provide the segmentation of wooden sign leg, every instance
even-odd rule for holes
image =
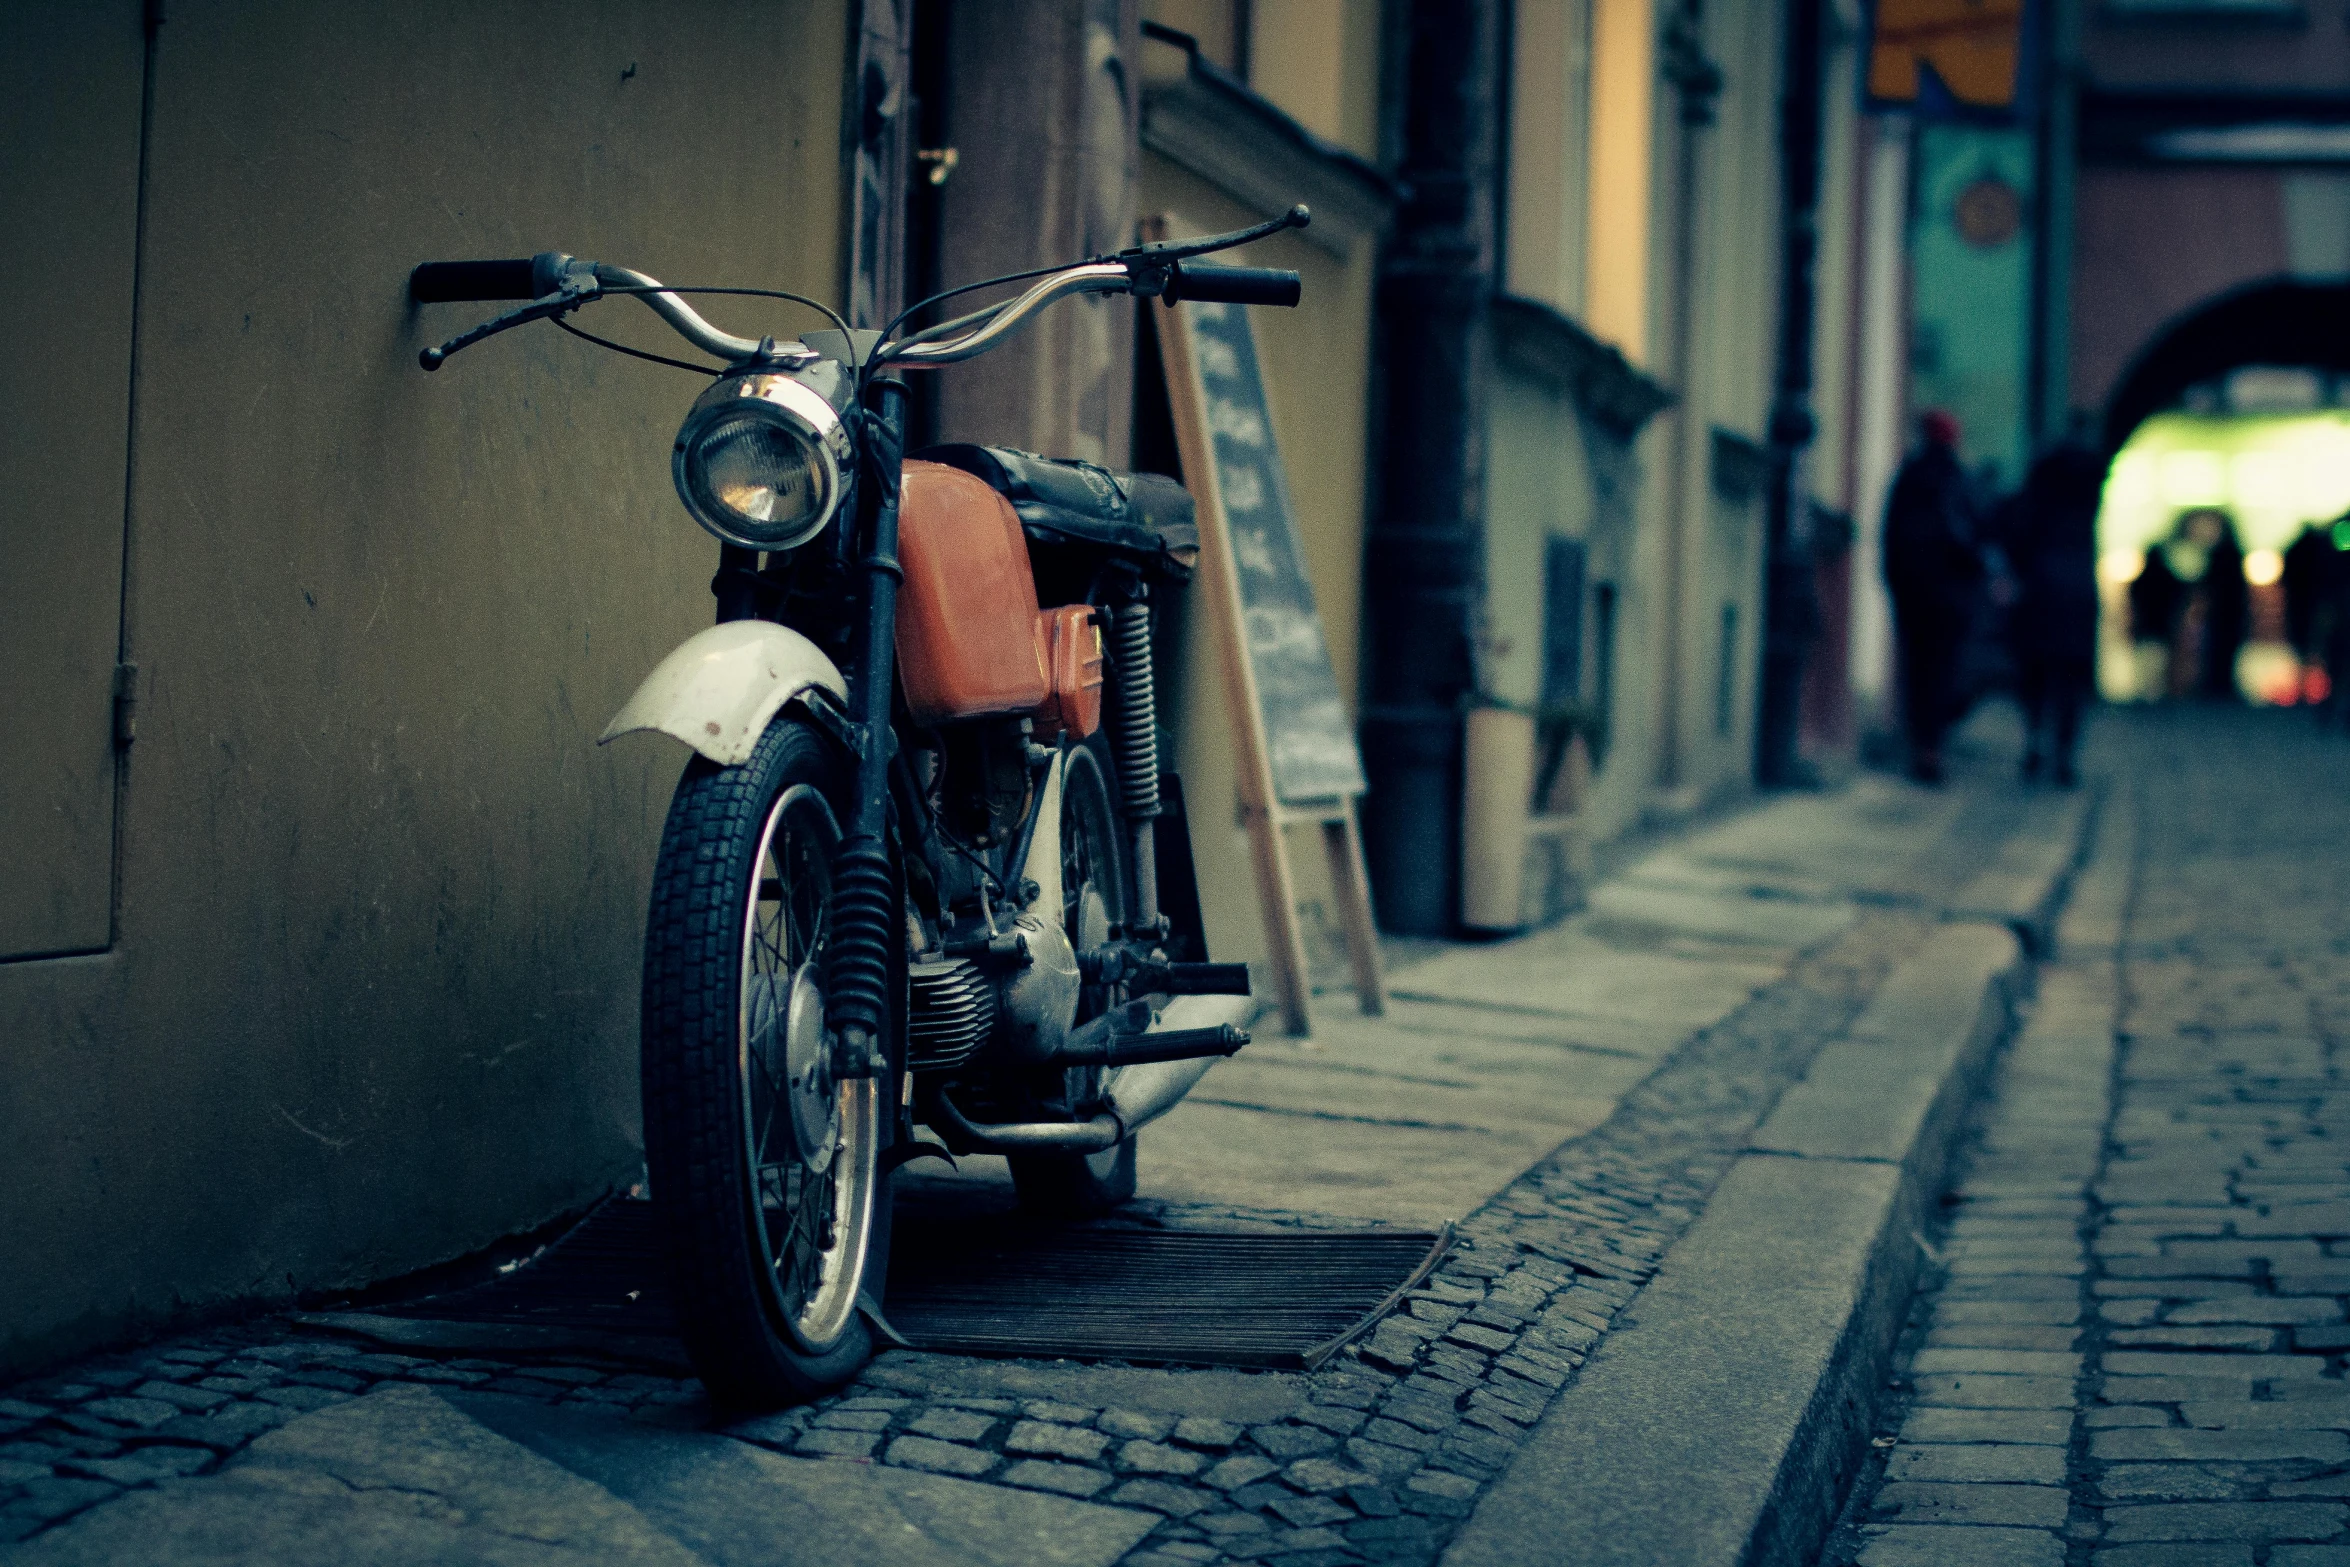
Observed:
[[[1262,803],[1244,797],[1243,811],[1247,821],[1253,867],[1265,918],[1269,960],[1286,1033],[1300,1038],[1310,1036],[1308,1005],[1308,971],[1292,876],[1279,815]]]
[[[1342,799],[1340,814],[1320,824],[1361,1012],[1373,1016],[1383,1015],[1385,1008],[1384,980],[1377,933],[1368,896],[1368,881],[1354,799]]]

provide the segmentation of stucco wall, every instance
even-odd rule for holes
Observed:
[[[124,639],[141,672],[140,731],[123,773],[116,941],[103,955],[0,965],[9,1088],[0,1098],[0,1375],[151,1324],[173,1311],[382,1277],[452,1257],[581,1202],[636,1171],[635,1000],[644,885],[678,755],[647,738],[597,751],[592,739],[650,663],[706,620],[713,550],[668,488],[668,440],[697,383],[536,327],[474,349],[431,378],[414,353],[477,319],[470,307],[409,307],[404,276],[416,260],[571,250],[685,282],[759,284],[837,295],[842,0],[718,0],[692,5],[173,2],[154,49],[138,314]],[[736,300],[710,310],[738,330],[797,327],[785,310]],[[616,301],[594,324],[663,347],[651,316]]]

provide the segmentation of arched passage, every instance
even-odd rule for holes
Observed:
[[[2314,530],[2342,546],[2326,525],[2350,508],[2350,414],[2325,397],[2298,411],[2232,407],[2234,397],[2188,399],[2185,394],[2250,366],[2350,374],[2350,282],[2269,278],[2225,292],[2167,321],[2131,359],[2105,405],[2102,434],[2111,461],[2098,523],[2104,614],[2099,681],[2109,698],[2141,697],[2229,683],[2257,701],[2295,702],[2308,688],[2301,633],[2293,633],[2284,561]],[[2143,623],[2149,615],[2173,629],[2151,640]],[[2147,598],[2139,605],[2132,586],[2144,573]],[[2207,574],[2224,566],[2226,583]]]
[[[2107,451],[2117,451],[2146,418],[2176,403],[2186,389],[2242,366],[2263,365],[2350,371],[2350,282],[2308,282],[2282,278],[2246,284],[2169,321],[2132,360],[2107,403],[2102,426]]]

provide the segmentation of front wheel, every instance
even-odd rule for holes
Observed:
[[[646,1156],[653,1194],[669,1230],[676,1309],[688,1355],[717,1403],[757,1409],[816,1396],[849,1380],[873,1352],[871,1331],[859,1310],[860,1295],[886,1277],[890,1201],[881,1156],[893,1122],[892,1075],[834,1081],[824,1022],[824,985],[844,764],[825,738],[787,712],[771,724],[750,760],[735,767],[692,761],[673,799],[655,873],[644,970],[642,1060]]]

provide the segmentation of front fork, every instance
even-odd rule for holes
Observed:
[[[889,776],[896,743],[892,723],[896,593],[903,574],[897,558],[906,387],[886,379],[866,388],[856,514],[846,525],[856,572],[863,580],[863,618],[852,630],[846,663],[851,685],[847,726],[857,755],[854,783],[841,842],[832,864],[834,888],[827,943],[826,1006],[834,1079],[883,1075],[890,1071],[888,1023],[897,976],[902,902],[889,841]],[[757,552],[725,545],[712,587],[719,622],[758,618],[774,590],[758,571]]]
[[[889,841],[889,772],[895,740],[892,724],[896,596],[903,573],[897,557],[906,387],[893,379],[870,384],[864,399],[858,515],[864,616],[851,638],[849,713],[857,744],[855,778],[844,838],[835,856],[826,1000],[835,1078],[870,1077],[890,1072],[888,1023],[903,943],[900,893]]]

